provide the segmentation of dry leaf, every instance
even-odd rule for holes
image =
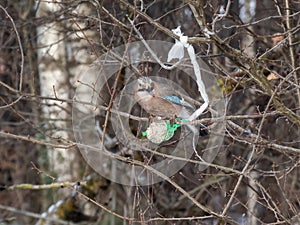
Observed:
[[[267,76],[267,80],[275,80],[279,78],[275,73],[272,72]]]

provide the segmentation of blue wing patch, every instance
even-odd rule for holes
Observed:
[[[194,109],[194,107],[183,99],[183,98],[173,95],[175,96],[163,96],[162,98],[172,103],[186,107],[191,108],[189,109]]]
[[[163,96],[162,98],[175,104],[182,105],[182,99],[178,96]]]

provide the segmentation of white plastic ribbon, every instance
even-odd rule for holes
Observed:
[[[176,58],[180,60],[181,59],[184,57],[184,48],[187,43],[187,39],[186,37],[186,41],[182,38],[188,36],[183,36],[183,33],[181,33],[180,26],[175,29],[172,30],[173,33],[179,36],[179,37],[183,39],[179,41],[176,39],[175,38],[175,43],[170,50],[168,54],[168,57],[167,62],[169,62],[173,59],[177,59]]]
[[[193,65],[194,73],[196,77],[196,81],[198,86],[198,90],[200,94],[204,101],[204,104],[200,106],[200,108],[195,111],[188,119],[191,121],[195,120],[195,119],[201,115],[208,106],[209,104],[209,99],[207,94],[206,91],[204,83],[202,80],[201,71],[197,61],[194,49],[192,45],[188,43],[188,36],[184,36],[181,30],[179,25],[177,28],[172,30],[173,33],[179,36],[180,41],[176,40],[175,39],[175,43],[170,50],[168,54],[168,58],[167,61],[169,62],[173,59],[182,59],[184,56],[184,48],[186,48],[192,64]]]

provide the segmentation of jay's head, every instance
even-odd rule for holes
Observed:
[[[142,77],[138,79],[137,82],[136,92],[139,93],[154,95],[154,85],[155,85],[153,81],[149,78],[147,77]]]

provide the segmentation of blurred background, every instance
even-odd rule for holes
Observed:
[[[300,62],[300,2],[295,0],[270,0],[260,1],[250,0],[174,1],[78,0],[72,1],[0,0],[0,193],[0,224],[97,224],[101,225],[126,224],[300,224],[300,107]],[[96,173],[83,159],[76,145],[72,128],[72,101],[76,89],[84,80],[92,64],[103,54],[111,49],[140,39],[128,19],[132,20],[145,40],[158,40],[174,42],[171,30],[181,25],[181,31],[190,38],[196,53],[206,64],[226,100],[225,137],[219,153],[210,167],[199,172],[197,163],[190,162],[169,180],[148,186],[124,186],[110,181]],[[170,79],[182,87],[192,99],[201,102],[196,83],[177,70],[166,71],[156,63],[142,63],[131,67],[125,66],[107,81],[98,94],[100,110],[95,114],[98,126],[105,138],[105,144],[109,152],[145,163],[161,159],[153,153],[134,152],[117,140],[110,121],[106,117],[111,102],[126,85],[133,73],[136,79],[141,76],[157,76]],[[130,121],[132,133],[141,139],[141,132],[148,126],[138,119]],[[159,152],[168,154],[176,142],[176,135],[172,140],[158,147]],[[208,111],[199,119],[209,130],[215,125]],[[198,152],[210,151],[206,147],[209,137],[200,137],[197,147]],[[130,114],[145,118],[149,117],[137,104]],[[196,156],[190,160],[199,160]],[[208,36],[206,30],[212,31]]]

